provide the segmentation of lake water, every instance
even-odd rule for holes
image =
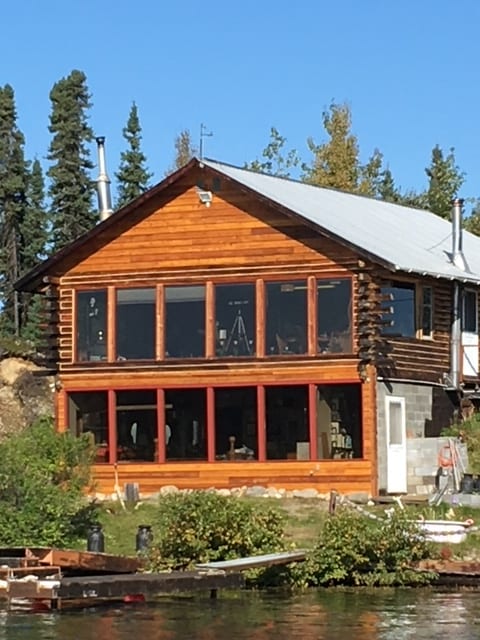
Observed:
[[[198,594],[191,597],[166,597],[147,604],[81,610],[57,613],[34,613],[0,610],[0,640],[193,640],[294,640],[403,640],[448,639],[477,640],[480,636],[480,594],[474,591],[444,592],[427,589],[406,590],[321,590],[293,596],[245,592],[230,594],[220,592],[217,601]]]

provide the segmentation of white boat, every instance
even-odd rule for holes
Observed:
[[[467,533],[474,523],[471,519],[464,521],[436,520],[417,520],[416,525],[424,534],[427,540],[434,542],[449,544],[457,544],[465,541],[467,537]]]

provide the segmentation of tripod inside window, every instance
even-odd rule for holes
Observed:
[[[252,342],[249,340],[245,324],[241,310],[238,311],[230,331],[225,338],[219,337],[219,355],[242,356],[247,356],[252,355]]]

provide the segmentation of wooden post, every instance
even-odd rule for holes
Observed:
[[[108,392],[108,426],[109,460],[109,464],[116,464],[117,460],[117,431],[116,408],[116,395],[114,390],[110,389]]]
[[[215,396],[213,387],[208,387],[206,391],[207,397],[207,458],[208,462],[215,462],[215,451],[216,447],[215,438]]]
[[[165,425],[166,421],[165,416],[165,393],[163,389],[157,389],[157,447],[155,461],[159,463],[165,463],[166,459],[166,430]]]
[[[317,386],[314,384],[308,384],[308,420],[309,430],[310,452],[310,460],[318,460],[318,445],[317,440],[318,436],[317,431]]]
[[[266,421],[265,388],[262,384],[257,387],[257,431],[258,461],[264,462],[266,459]]]

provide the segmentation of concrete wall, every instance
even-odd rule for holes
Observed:
[[[387,485],[387,437],[386,430],[385,397],[390,396],[405,398],[405,403],[407,442],[407,457],[408,493],[429,493],[434,482],[437,466],[438,451],[445,439],[424,436],[438,435],[442,427],[450,423],[453,409],[445,391],[438,387],[407,382],[387,382],[379,381],[377,385],[377,428],[378,482],[379,492],[384,492]],[[422,489],[418,490],[419,487],[427,487],[426,491]]]
[[[409,494],[426,495],[433,493],[435,489],[435,478],[438,468],[438,455],[442,447],[449,442],[447,438],[438,437],[436,438],[416,438],[407,440],[407,469],[408,485],[407,489]],[[458,444],[458,449],[463,467],[466,470],[468,466],[468,458],[466,444]]]

